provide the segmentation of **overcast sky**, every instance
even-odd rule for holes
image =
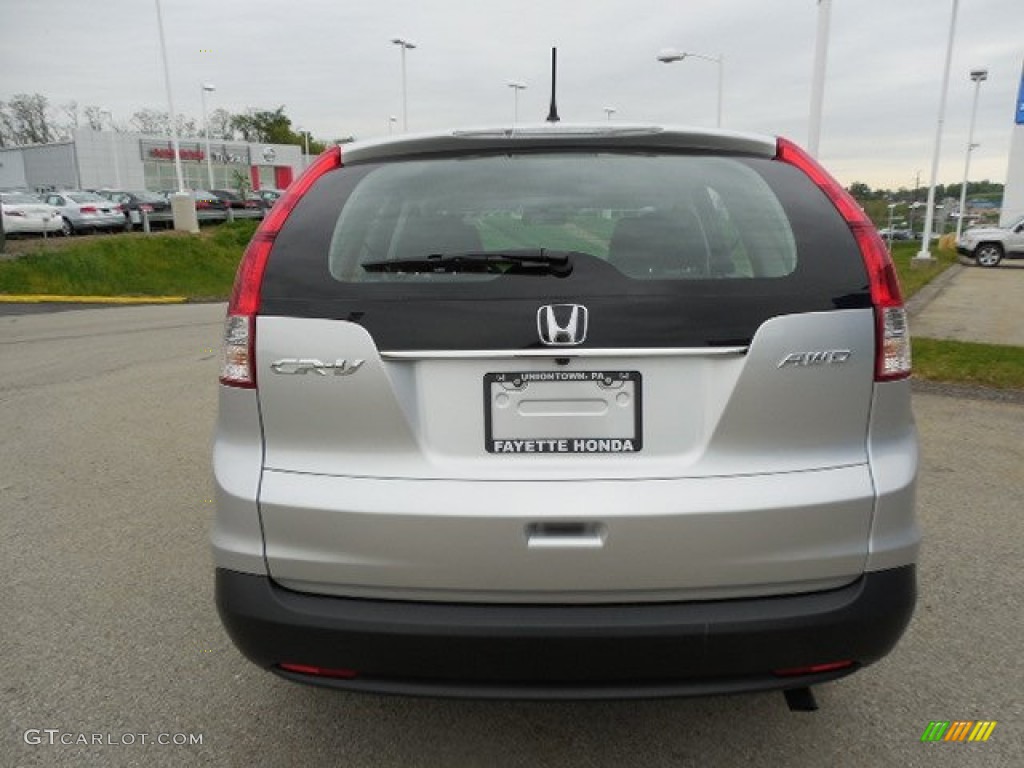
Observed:
[[[400,50],[389,41],[399,35],[418,44],[407,56],[410,131],[511,123],[513,106],[510,78],[528,83],[519,103],[520,121],[542,120],[548,112],[550,47],[559,48],[559,109],[564,122],[604,121],[606,105],[617,109],[614,120],[714,126],[718,73],[713,63],[694,59],[665,66],[655,57],[665,47],[725,57],[724,127],[784,135],[806,144],[817,9],[815,0],[374,0],[161,0],[176,111],[199,118],[201,82],[215,83],[208,109],[284,108],[294,125],[325,139],[351,135],[364,139],[386,133],[390,114],[401,118]],[[933,149],[952,0],[833,0],[820,158],[844,184],[860,180],[881,187],[912,187],[916,172],[927,185]],[[119,123],[142,107],[166,109],[154,0],[0,0],[0,101],[16,93],[42,93],[56,106],[71,100],[110,108]],[[1004,181],[1024,51],[1024,0],[961,0],[955,40],[939,182],[956,182],[962,175],[972,96],[971,68],[988,67],[990,79],[981,86],[971,178]]]

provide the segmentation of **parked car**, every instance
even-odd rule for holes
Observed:
[[[5,235],[62,233],[62,221],[60,211],[54,207],[45,203],[38,196],[25,192],[0,192],[0,215],[2,215],[2,225]]]
[[[361,691],[454,696],[582,698],[689,695],[783,689],[792,708],[812,708],[811,686],[850,674],[888,654],[908,624],[915,601],[917,443],[910,406],[910,339],[900,290],[886,247],[857,203],[810,156],[785,139],[710,130],[558,124],[401,137],[325,152],[269,212],[246,250],[227,310],[213,459],[217,509],[212,534],[218,609],[229,634],[247,658],[289,680]],[[558,217],[523,216],[545,208]]]
[[[104,230],[120,230],[125,228],[125,217],[120,205],[96,193],[79,190],[63,190],[45,194],[44,202],[59,209],[62,219],[62,230],[65,235],[72,235],[87,231]]]
[[[891,238],[893,240],[905,241],[914,239],[914,236],[911,230],[903,228],[884,228],[879,230],[879,235],[884,239]]]
[[[271,208],[274,204],[283,194],[282,190],[272,189],[259,189],[257,190],[253,190],[251,194],[257,197],[263,201],[266,208]]]
[[[198,222],[203,222],[224,221],[227,217],[228,204],[224,201],[212,193],[206,190],[197,189],[192,191],[191,193],[195,201]]]
[[[130,191],[102,190],[98,193],[121,205],[126,221],[126,227],[129,229],[143,226],[143,213],[152,225],[170,226],[173,221],[170,204],[167,198],[159,193],[146,191]]]
[[[990,227],[969,229],[964,232],[957,244],[957,253],[974,259],[977,265],[989,268],[998,266],[1004,258],[1013,259],[1024,258],[1024,217],[1014,222],[1008,227]]]
[[[262,216],[263,212],[263,206],[258,200],[244,197],[233,191],[224,189],[214,189],[209,192],[225,203],[231,208],[233,213],[236,218],[258,218]]]

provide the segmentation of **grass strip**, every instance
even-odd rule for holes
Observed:
[[[954,249],[933,247],[931,252],[936,261],[926,265],[912,264],[912,259],[920,250],[920,243],[915,241],[893,242],[892,256],[900,283],[904,299],[909,298],[951,266],[957,262],[957,256]]]
[[[922,338],[913,338],[912,343],[913,369],[915,377],[936,381],[964,383],[1002,389],[1024,389],[1024,348],[1012,346]]]
[[[229,293],[241,255],[256,226],[255,221],[236,221],[205,230],[199,234],[173,233],[154,235],[125,233],[81,242],[71,242],[57,251],[39,249],[15,260],[0,262],[0,294],[30,295],[35,294],[78,296],[181,296],[192,298],[225,298]]]

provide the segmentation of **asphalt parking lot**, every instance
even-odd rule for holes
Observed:
[[[852,677],[817,689],[820,712],[790,714],[780,693],[688,700],[603,703],[517,703],[423,700],[346,694],[286,684],[241,659],[221,629],[212,601],[212,566],[207,547],[211,492],[209,446],[216,401],[217,350],[223,305],[184,305],[0,316],[0,557],[8,583],[0,595],[0,766],[344,765],[349,766],[872,766],[1021,765],[1024,754],[1021,650],[1024,543],[1024,405],[926,394],[914,395],[923,453],[918,511],[925,534],[917,614],[901,644],[886,660]],[[922,744],[920,736],[930,720],[997,720],[989,742]],[[142,735],[200,735],[202,744],[142,744]],[[59,744],[95,734],[102,735],[101,744]],[[56,744],[48,744],[46,731],[57,731]]]

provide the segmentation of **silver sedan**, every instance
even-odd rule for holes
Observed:
[[[0,192],[0,212],[2,210],[3,230],[7,235],[20,234],[37,234],[56,233],[61,231],[62,223],[60,212],[52,206],[46,204],[34,195],[23,192]]]
[[[125,230],[126,221],[122,207],[108,199],[91,192],[71,190],[48,193],[45,197],[45,202],[59,209],[62,219],[63,234],[70,235],[86,231],[103,229],[112,230]]]

